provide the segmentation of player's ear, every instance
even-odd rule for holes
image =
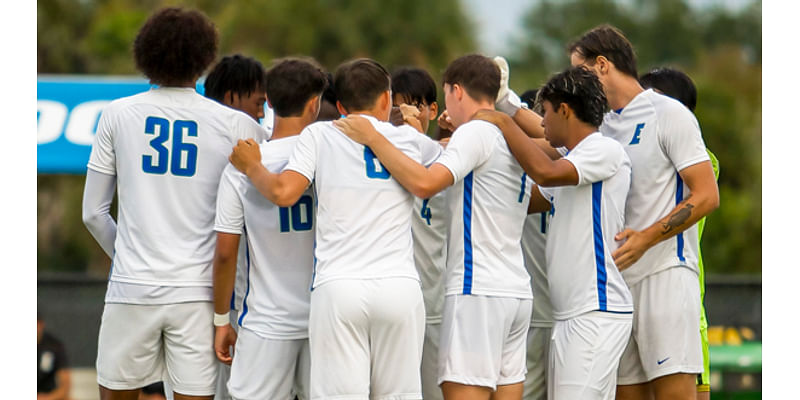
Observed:
[[[349,114],[345,107],[341,104],[341,102],[337,100],[336,105],[336,107],[338,111],[340,114],[345,116]]]
[[[608,73],[612,64],[611,63],[605,56],[600,55],[596,57],[596,69],[598,73],[604,75]]]
[[[270,108],[273,108],[268,96],[266,98],[266,102]]]
[[[307,102],[305,108],[307,112],[309,112],[316,117],[316,116],[319,112],[321,106],[320,101],[321,98],[320,95],[318,95],[311,97]]]
[[[557,112],[562,118],[567,119],[571,116],[571,111],[567,103],[563,102],[559,104]]]
[[[451,86],[451,90],[454,96],[457,100],[461,101],[463,96],[463,89],[460,85],[456,83]]]
[[[429,116],[429,120],[435,120],[438,116],[438,106],[437,102],[433,101],[429,106],[430,110]]]
[[[390,90],[387,90],[380,95],[379,100],[379,105],[381,110],[385,110],[393,108],[392,107],[392,95]]]
[[[232,107],[234,105],[233,102],[233,95],[232,91],[226,91],[223,96],[223,103],[228,106]]]

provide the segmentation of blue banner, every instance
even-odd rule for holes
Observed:
[[[85,174],[87,164],[100,115],[105,106],[115,99],[132,95],[149,90],[152,86],[144,78],[126,77],[76,76],[38,76],[37,83],[37,173],[62,173]],[[263,123],[268,130],[271,126],[272,114],[265,104],[266,117]],[[204,91],[201,79],[197,84],[197,90],[201,95]]]

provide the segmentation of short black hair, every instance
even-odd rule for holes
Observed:
[[[380,64],[372,59],[360,58],[343,63],[337,68],[334,78],[334,90],[337,99],[348,112],[368,110],[374,106],[378,98],[382,93],[391,89],[391,83],[388,71]]]
[[[392,95],[400,95],[406,103],[420,103],[428,105],[436,102],[437,97],[436,86],[435,82],[429,73],[423,69],[411,67],[402,67],[397,69],[392,73],[391,80]]]
[[[153,83],[164,86],[172,86],[186,83],[199,77],[217,56],[218,35],[214,24],[200,11],[169,6],[158,11],[149,18],[140,29],[134,41],[133,50],[136,67]]]
[[[636,65],[636,56],[632,45],[620,30],[608,24],[604,24],[590,30],[567,47],[570,54],[576,52],[593,65],[596,57],[603,56],[613,63],[617,70],[634,78],[638,77]]]
[[[235,55],[223,57],[213,68],[206,78],[204,85],[205,92],[205,96],[222,103],[224,99],[225,93],[230,92],[244,98],[257,91],[264,91],[266,88],[266,73],[262,64],[254,58],[244,56],[236,53]]]
[[[549,101],[554,108],[565,102],[575,113],[578,119],[594,127],[599,127],[608,108],[607,99],[598,77],[593,73],[581,67],[573,67],[551,77],[548,81],[539,91],[539,101]]]
[[[443,83],[451,85],[458,84],[464,88],[469,96],[474,99],[495,102],[500,86],[500,81],[501,77],[499,68],[491,58],[478,54],[470,54],[458,58],[449,64],[444,73],[443,78]]]
[[[276,61],[274,65],[267,73],[266,93],[274,112],[280,117],[301,116],[305,105],[312,97],[321,95],[327,84],[327,76],[325,71],[312,59],[287,58]]]
[[[670,68],[656,68],[638,78],[640,83],[645,88],[651,88],[656,89],[662,93],[679,101],[685,105],[690,111],[694,112],[697,102],[697,89],[690,77],[682,71]]]
[[[519,96],[522,102],[523,102],[527,105],[529,109],[533,109],[536,104],[536,99],[539,88],[536,89],[529,89],[524,92]]]

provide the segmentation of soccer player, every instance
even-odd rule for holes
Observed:
[[[447,223],[450,215],[444,191],[424,199],[415,197],[413,216],[411,222],[414,250],[415,265],[420,276],[425,307],[426,322],[421,371],[423,399],[428,400],[442,399],[442,394],[437,382],[438,356],[444,297],[444,273],[446,266]],[[417,68],[402,68],[394,71],[391,78],[393,102],[393,107],[400,107],[405,112],[406,120],[423,134],[427,132],[430,122],[438,117],[438,105],[436,101],[436,85],[433,79],[425,70]]]
[[[198,11],[179,8],[164,8],[154,13],[139,30],[133,46],[136,67],[158,88],[114,101],[102,112],[89,161],[83,203],[83,219],[90,232],[113,260],[98,341],[97,374],[102,399],[136,399],[141,387],[164,379],[172,384],[176,399],[212,399],[218,370],[213,350],[212,263],[215,237],[213,230],[217,189],[230,149],[238,139],[264,137],[264,130],[249,116],[199,95],[195,90],[196,81],[215,58],[218,40],[216,29],[210,20]],[[118,188],[118,221],[112,218],[109,207]]]
[[[656,68],[640,77],[639,82],[645,89],[649,88],[673,98],[679,101],[691,111],[694,112],[697,100],[697,89],[689,76],[679,70],[668,68]],[[699,244],[703,233],[705,216],[697,222],[698,232],[698,242],[697,253],[700,287],[700,311],[700,329],[703,357],[703,373],[697,375],[697,400],[708,400],[710,396],[710,376],[708,350],[708,339],[707,332],[708,324],[704,307],[704,294],[705,290],[703,261]],[[706,149],[711,161],[716,180],[719,175],[719,164],[717,158],[710,150]]]
[[[450,186],[448,201],[452,214],[447,252],[446,292],[440,344],[438,380],[445,399],[497,399],[520,398],[525,374],[525,340],[531,316],[532,297],[528,274],[524,267],[520,239],[530,196],[531,183],[509,151],[498,128],[483,121],[469,121],[470,116],[480,109],[493,109],[500,85],[500,70],[492,59],[479,55],[467,55],[454,60],[446,69],[443,79],[446,105],[450,118],[456,129],[442,156],[429,169],[407,157],[362,119],[352,116],[334,123],[356,140],[367,145],[401,184],[420,198],[427,198]]]
[[[309,326],[311,353],[311,398],[396,398],[421,399],[420,366],[425,324],[424,307],[419,278],[414,265],[411,229],[413,198],[377,160],[370,149],[347,138],[329,122],[318,122],[307,127],[300,135],[287,165],[280,174],[274,174],[262,166],[258,149],[252,141],[240,142],[231,156],[232,163],[247,175],[262,194],[278,206],[285,207],[293,205],[313,180],[317,196],[315,268],[312,286]],[[416,161],[429,165],[442,152],[439,144],[408,126],[395,127],[387,122],[392,105],[389,74],[381,65],[371,59],[358,59],[339,65],[334,77],[337,106],[341,114],[358,114]]]
[[[227,106],[245,113],[258,122],[264,115],[264,105],[266,101],[266,73],[261,63],[254,58],[237,55],[223,57],[211,70],[204,81],[205,96]],[[231,297],[230,318],[235,330],[238,325],[236,323],[246,288],[246,240],[240,243],[237,261],[235,288]],[[227,383],[230,377],[230,365],[220,362],[215,399],[226,400],[231,398],[227,390]]]
[[[624,243],[612,254],[633,294],[635,309],[633,335],[620,363],[617,399],[642,399],[654,394],[656,399],[696,399],[695,376],[703,371],[702,353],[699,332],[700,301],[697,259],[697,221],[715,209],[719,203],[718,189],[697,121],[692,113],[678,101],[650,90],[643,90],[637,79],[636,62],[633,47],[620,31],[608,25],[602,25],[589,31],[569,46],[571,65],[584,67],[595,73],[602,83],[612,111],[606,114],[600,130],[604,135],[615,139],[623,145],[632,163],[632,177],[626,205],[625,218],[626,228],[615,237]]]
[[[215,351],[220,361],[233,364],[228,386],[233,399],[269,398],[273,399],[308,398],[310,366],[308,339],[308,319],[314,247],[314,194],[310,186],[292,207],[279,207],[271,203],[254,188],[246,176],[230,165],[223,172],[218,195],[216,223],[217,239],[214,266],[215,318]],[[262,164],[272,172],[280,172],[288,161],[299,134],[305,127],[315,121],[320,108],[320,97],[327,83],[326,74],[311,62],[296,59],[288,59],[279,62],[267,72],[266,89],[275,117],[273,134],[270,140],[261,144]],[[246,227],[247,288],[241,315],[237,323],[241,326],[238,336],[225,316],[230,307],[240,238]],[[228,351],[235,337],[236,357]]]
[[[630,161],[619,143],[600,134],[598,130],[607,106],[600,82],[592,73],[580,68],[572,68],[554,76],[542,87],[540,96],[544,112],[542,123],[546,139],[554,146],[568,149],[566,157],[554,161],[525,135],[510,118],[501,113],[481,112],[475,118],[488,120],[502,129],[510,147],[525,170],[538,185],[532,196],[530,211],[539,212],[549,210],[551,218],[546,248],[546,270],[554,320],[549,355],[547,398],[562,399],[610,399],[615,391],[617,367],[630,335],[633,307],[631,295],[611,256],[612,251],[617,247],[613,237],[623,227],[625,201],[630,180]]]

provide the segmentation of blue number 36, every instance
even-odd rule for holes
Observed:
[[[183,142],[184,135],[197,138],[198,128],[196,121],[180,120],[175,120],[170,133],[170,122],[163,118],[149,116],[145,122],[145,134],[156,135],[150,142],[150,146],[157,152],[156,156],[146,154],[142,156],[142,168],[144,172],[154,174],[165,174],[168,168],[172,175],[188,177],[196,174],[198,149],[195,144]],[[170,137],[172,132],[171,154],[164,144]]]

